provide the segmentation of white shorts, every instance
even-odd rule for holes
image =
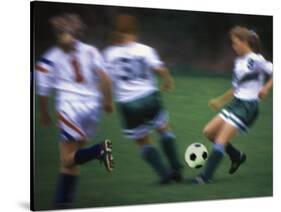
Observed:
[[[97,128],[97,125],[100,119],[101,113],[101,106],[94,101],[88,100],[87,101],[83,100],[84,101],[62,101],[57,104],[58,128],[59,126],[61,140],[62,142],[77,141],[87,141],[95,136]]]

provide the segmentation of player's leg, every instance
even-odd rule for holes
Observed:
[[[122,115],[123,125],[123,131],[126,137],[136,141],[137,144],[140,148],[140,153],[142,157],[153,169],[157,173],[160,178],[160,183],[167,183],[166,177],[167,175],[167,171],[165,165],[159,152],[155,146],[151,142],[149,137],[149,133],[152,129],[152,125],[151,123],[156,113],[154,108],[156,104],[152,101],[155,99],[154,95],[150,95],[135,100],[130,102],[123,103],[119,103],[118,107]]]
[[[142,108],[143,119],[145,120],[145,124],[151,128],[151,127],[157,130],[160,136],[160,143],[163,149],[165,154],[167,157],[172,168],[169,172],[170,178],[179,181],[182,179],[181,174],[181,170],[182,166],[179,159],[175,140],[175,136],[168,126],[168,115],[163,106],[160,93],[159,92],[155,92],[150,95],[146,97],[145,103],[145,107]]]
[[[112,144],[110,140],[106,140],[102,142],[92,145],[88,147],[78,149],[75,153],[73,159],[75,164],[80,165],[84,164],[92,160],[96,159],[104,162],[105,168],[106,166],[107,171],[113,171],[113,165],[112,148]]]
[[[63,141],[62,143],[66,145],[66,144],[74,142],[75,143],[81,141],[86,141],[89,134],[87,132],[88,126],[93,126],[92,130],[95,134],[95,126],[97,125],[97,121],[95,119],[91,119],[91,114],[83,115],[82,111],[75,116],[69,114],[73,114],[71,110],[69,109],[67,114],[58,113],[58,117],[61,137]],[[104,142],[96,144],[86,148],[81,148],[71,154],[66,154],[68,155],[62,158],[68,163],[72,165],[72,164],[81,165],[91,160],[96,159],[102,159],[103,154],[109,152],[105,150],[111,149],[111,142]],[[76,120],[72,117],[80,117],[76,122],[69,120]],[[89,110],[90,113],[93,110]],[[85,117],[82,121],[82,117]],[[82,124],[85,122],[86,124]]]
[[[157,129],[158,132],[160,136],[160,141],[162,148],[164,152],[167,157],[172,169],[171,177],[178,182],[182,181],[182,178],[181,171],[183,167],[180,161],[178,151],[176,142],[176,138],[174,134],[167,123],[161,127]]]
[[[217,135],[217,134],[222,126],[224,122],[224,120],[219,116],[221,115],[218,115],[214,117],[211,121],[207,123],[203,130],[203,132],[204,136],[212,142],[214,142],[214,140]]]
[[[54,207],[57,208],[67,208],[71,207],[73,202],[77,187],[79,176],[79,168],[74,162],[74,156],[76,151],[80,148],[81,144],[82,143],[74,142],[67,142],[63,143],[60,143],[60,172],[58,178],[57,186],[55,196],[54,203]]]
[[[153,169],[156,172],[160,178],[160,183],[163,184],[169,183],[170,179],[168,177],[168,173],[160,154],[156,147],[152,144],[148,135],[143,136],[143,137],[136,139],[136,142],[140,149],[140,152],[142,157]]]
[[[74,196],[76,191],[77,183],[79,176],[79,165],[81,165],[92,160],[97,159],[104,162],[107,170],[112,172],[113,168],[112,150],[111,143],[108,139],[98,144],[95,144],[89,147],[82,148],[86,142],[84,141],[69,141],[60,143],[60,154],[61,168],[59,176],[58,181],[55,197],[55,208],[65,208],[70,207],[74,200]]]
[[[75,142],[80,141],[85,141],[89,139],[94,137],[96,133],[96,129],[100,118],[100,108],[95,102],[91,101],[86,101],[82,102],[78,102],[74,103],[68,102],[61,105],[58,114],[58,118],[61,136],[63,140]],[[96,159],[103,161],[108,171],[112,171],[113,160],[112,155],[112,143],[108,140],[83,148],[79,148],[67,161],[73,164],[80,165],[84,164],[89,161]]]
[[[79,172],[78,165],[81,165],[89,161],[96,159],[104,161],[109,158],[111,158],[111,147],[109,146],[107,141],[89,146],[91,147],[81,148],[84,146],[89,135],[86,128],[97,125],[97,119],[93,118],[96,116],[94,109],[86,107],[88,105],[77,104],[77,109],[75,105],[64,104],[58,111],[58,125],[60,129],[61,142],[60,143],[60,150],[61,172],[59,176],[55,198],[55,207],[59,208],[62,207],[69,207],[74,200],[75,188],[78,180]],[[95,130],[93,127],[93,134]]]
[[[220,116],[228,122],[233,125],[240,129],[243,132],[247,132],[248,128],[254,123],[258,115],[258,102],[256,101],[246,101],[238,99],[235,98],[234,100],[221,111]],[[239,167],[246,159],[246,154],[240,151],[235,148],[230,143],[225,147],[225,151],[229,154],[231,161],[231,166],[228,173],[232,174],[236,172]]]
[[[215,139],[220,131],[221,128],[225,122],[221,114],[220,114],[216,116],[204,127],[203,132],[203,133],[205,136],[207,138],[212,142],[214,143]],[[231,161],[234,161],[238,159],[236,158],[239,158],[241,154],[241,151],[240,151],[234,147],[231,143],[227,143],[225,147],[225,151],[228,155]]]
[[[225,147],[229,142],[237,133],[239,129],[231,124],[227,122],[225,122],[222,126],[217,135],[215,139],[215,143],[214,143],[212,151],[208,159],[204,169],[203,171],[196,179],[198,183],[207,183],[211,181],[213,177],[215,171],[219,165],[223,158],[225,150]]]

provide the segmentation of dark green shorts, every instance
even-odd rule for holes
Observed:
[[[160,94],[158,91],[143,97],[134,100],[129,102],[123,103],[119,102],[117,105],[122,117],[123,131],[125,135],[129,138],[133,139],[137,139],[142,137],[147,134],[152,130],[150,129],[156,129],[160,128],[166,124],[168,119],[167,114],[164,109],[162,103]]]
[[[222,109],[219,115],[226,121],[231,124],[243,131],[246,132],[250,126],[254,123],[257,117],[259,112],[258,105],[258,101],[251,101],[243,100],[236,98],[234,98],[231,102]]]

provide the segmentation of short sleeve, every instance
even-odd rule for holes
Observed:
[[[50,93],[53,87],[54,79],[53,74],[55,66],[55,64],[53,60],[51,59],[51,55],[49,52],[45,54],[36,62],[34,69],[35,71],[36,92],[39,95],[44,96],[48,96]]]
[[[157,68],[163,66],[164,64],[160,59],[158,54],[154,49],[150,48],[149,49],[146,55],[146,60],[148,64],[151,68]]]
[[[263,72],[268,75],[272,75],[273,71],[273,64],[271,62],[264,59],[262,60],[258,60],[256,63],[256,65],[257,69]]]

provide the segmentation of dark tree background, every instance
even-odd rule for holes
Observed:
[[[140,25],[140,31],[139,40],[157,49],[162,59],[169,65],[183,65],[191,67],[191,69],[201,69],[222,72],[231,69],[234,56],[235,56],[231,48],[228,36],[228,32],[230,28],[236,25],[240,25],[245,26],[254,30],[259,34],[262,42],[262,53],[267,59],[272,60],[273,21],[273,17],[269,16],[250,15],[219,13],[200,12],[190,11],[142,8],[122,7],[79,4],[40,2],[33,2],[32,5],[33,38],[35,54],[35,59],[47,49],[54,44],[54,38],[48,22],[50,17],[63,13],[74,13],[79,14],[88,27],[83,40],[98,47],[101,50],[108,45],[109,37],[113,20],[116,15],[121,13],[125,13],[133,15],[139,19]]]

